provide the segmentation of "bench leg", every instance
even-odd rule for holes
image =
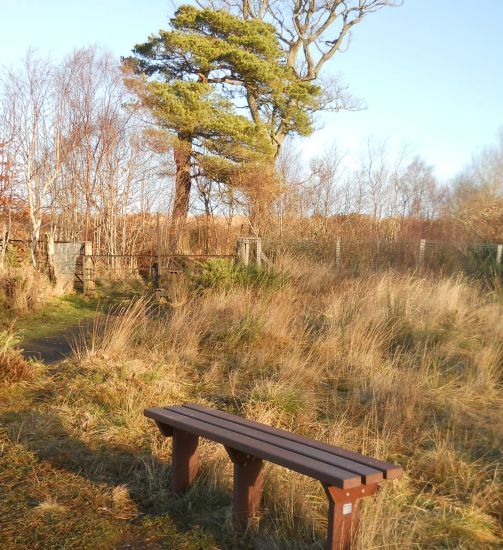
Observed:
[[[226,448],[227,451],[234,465],[233,509],[233,519],[236,528],[245,530],[249,519],[259,509],[262,495],[263,484],[262,465],[262,460],[256,457],[241,452],[234,449]]]
[[[359,506],[361,497],[375,495],[378,489],[378,484],[365,485],[347,490],[323,484],[324,489],[329,501],[328,522],[328,528],[326,550],[349,550],[354,547],[358,526],[360,511]]]
[[[173,434],[173,428],[170,426],[162,423],[158,421],[155,421],[162,435],[166,437],[171,437]]]
[[[173,440],[172,469],[171,488],[174,493],[182,493],[188,490],[195,478],[198,472],[198,436],[178,429],[173,429]]]

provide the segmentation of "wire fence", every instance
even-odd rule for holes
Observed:
[[[498,243],[466,243],[451,241],[427,240],[349,240],[338,238],[320,240],[271,240],[244,237],[238,241],[253,241],[256,253],[252,249],[249,258],[251,262],[258,262],[257,254],[270,265],[279,257],[286,254],[315,262],[319,261],[332,264],[335,270],[354,275],[365,272],[389,269],[404,270],[422,269],[446,273],[464,272],[475,275],[498,273],[503,277],[503,245]],[[243,260],[243,256],[232,254],[93,254],[80,243],[55,243],[52,262],[45,261],[47,246],[43,243],[39,249],[40,267],[54,265],[58,275],[68,278],[85,288],[85,281],[139,279],[159,285],[164,278],[185,272],[201,270],[209,259]],[[21,241],[9,244],[21,251],[27,249],[28,243]]]
[[[312,240],[283,241],[263,240],[263,248],[266,256],[272,260],[282,254],[288,254],[314,261],[331,262],[335,268],[352,273],[388,269],[408,270],[418,268],[449,273],[460,271],[472,273],[486,272],[492,270],[503,271],[503,245],[496,243],[463,243],[451,241],[415,240],[388,241],[382,240],[351,240],[335,239],[330,241]]]
[[[331,263],[335,269],[354,275],[368,271],[379,271],[388,269],[405,270],[421,269],[447,273],[464,272],[476,275],[497,271],[503,273],[503,246],[499,244],[477,243],[462,243],[450,241],[418,240],[387,241],[381,240],[347,240],[337,239],[333,241],[306,240],[302,241],[284,241],[262,240],[262,249],[269,264],[274,263],[275,259],[284,254],[301,257],[314,262],[318,261]],[[85,276],[90,280],[121,280],[138,278],[159,284],[163,278],[189,271],[195,272],[203,268],[207,261],[215,259],[238,260],[235,254],[150,254],[112,255],[102,254],[88,256],[89,262],[85,263]]]
[[[147,281],[159,282],[163,277],[189,271],[199,271],[208,260],[219,258],[233,260],[235,255],[211,254],[162,254],[158,255],[148,254],[138,254],[136,255],[93,255],[89,257],[90,262],[87,276],[91,279],[117,279],[140,278]]]

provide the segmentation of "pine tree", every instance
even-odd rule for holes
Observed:
[[[262,166],[270,171],[279,148],[277,135],[309,135],[312,131],[312,111],[316,109],[320,89],[311,83],[300,80],[288,66],[272,25],[256,20],[245,21],[224,11],[181,6],[171,21],[172,30],[160,32],[134,48],[133,56],[123,60],[128,73],[126,83],[138,96],[142,104],[151,111],[163,132],[168,135],[173,147],[176,167],[175,194],[170,235],[170,247],[176,248],[181,227],[188,215],[192,178],[195,173],[231,186],[239,180],[238,174]],[[238,113],[244,107],[249,116]]]

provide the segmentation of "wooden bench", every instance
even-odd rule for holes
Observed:
[[[329,501],[327,547],[331,550],[349,549],[354,541],[359,517],[359,502],[362,497],[375,495],[381,482],[401,476],[403,472],[399,466],[320,442],[220,411],[193,404],[163,408],[150,408],[145,410],[145,415],[155,420],[163,436],[173,436],[172,475],[171,482],[174,493],[183,493],[190,487],[198,472],[198,438],[203,437],[224,445],[234,465],[233,517],[237,526],[244,528],[249,518],[259,508],[262,492],[262,461],[266,460],[319,480],[322,484]]]

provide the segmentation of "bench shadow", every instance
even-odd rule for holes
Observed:
[[[224,548],[252,548],[248,545],[236,544],[236,535],[222,526],[229,514],[232,499],[225,489],[208,485],[204,480],[206,476],[203,468],[201,477],[184,496],[174,495],[169,488],[171,473],[170,463],[158,461],[150,452],[133,451],[126,447],[104,444],[94,448],[68,433],[58,415],[52,412],[42,413],[30,409],[8,412],[0,416],[0,425],[6,429],[10,440],[14,443],[20,444],[42,461],[47,462],[57,469],[78,475],[94,483],[102,484],[111,489],[115,487],[125,487],[138,512],[129,522],[140,523],[147,518],[167,515],[180,533],[188,533],[196,529],[222,544]],[[229,538],[235,541],[229,545]]]
[[[181,496],[173,494],[170,489],[171,473],[170,461],[160,461],[148,451],[135,451],[127,447],[107,444],[92,447],[69,433],[65,428],[59,416],[53,412],[42,413],[31,408],[0,414],[0,426],[5,428],[11,441],[20,444],[40,460],[51,464],[54,468],[74,474],[92,482],[110,488],[126,488],[138,512],[126,521],[139,525],[150,518],[167,518],[176,528],[179,533],[192,534],[197,530],[205,541],[212,540],[220,549],[254,549],[254,530],[244,533],[234,531],[231,526],[232,495],[228,489],[208,482],[211,477],[202,460],[200,475],[188,492]],[[322,541],[318,541],[295,548],[321,548]],[[281,544],[276,548],[289,548],[285,539],[285,545]]]

